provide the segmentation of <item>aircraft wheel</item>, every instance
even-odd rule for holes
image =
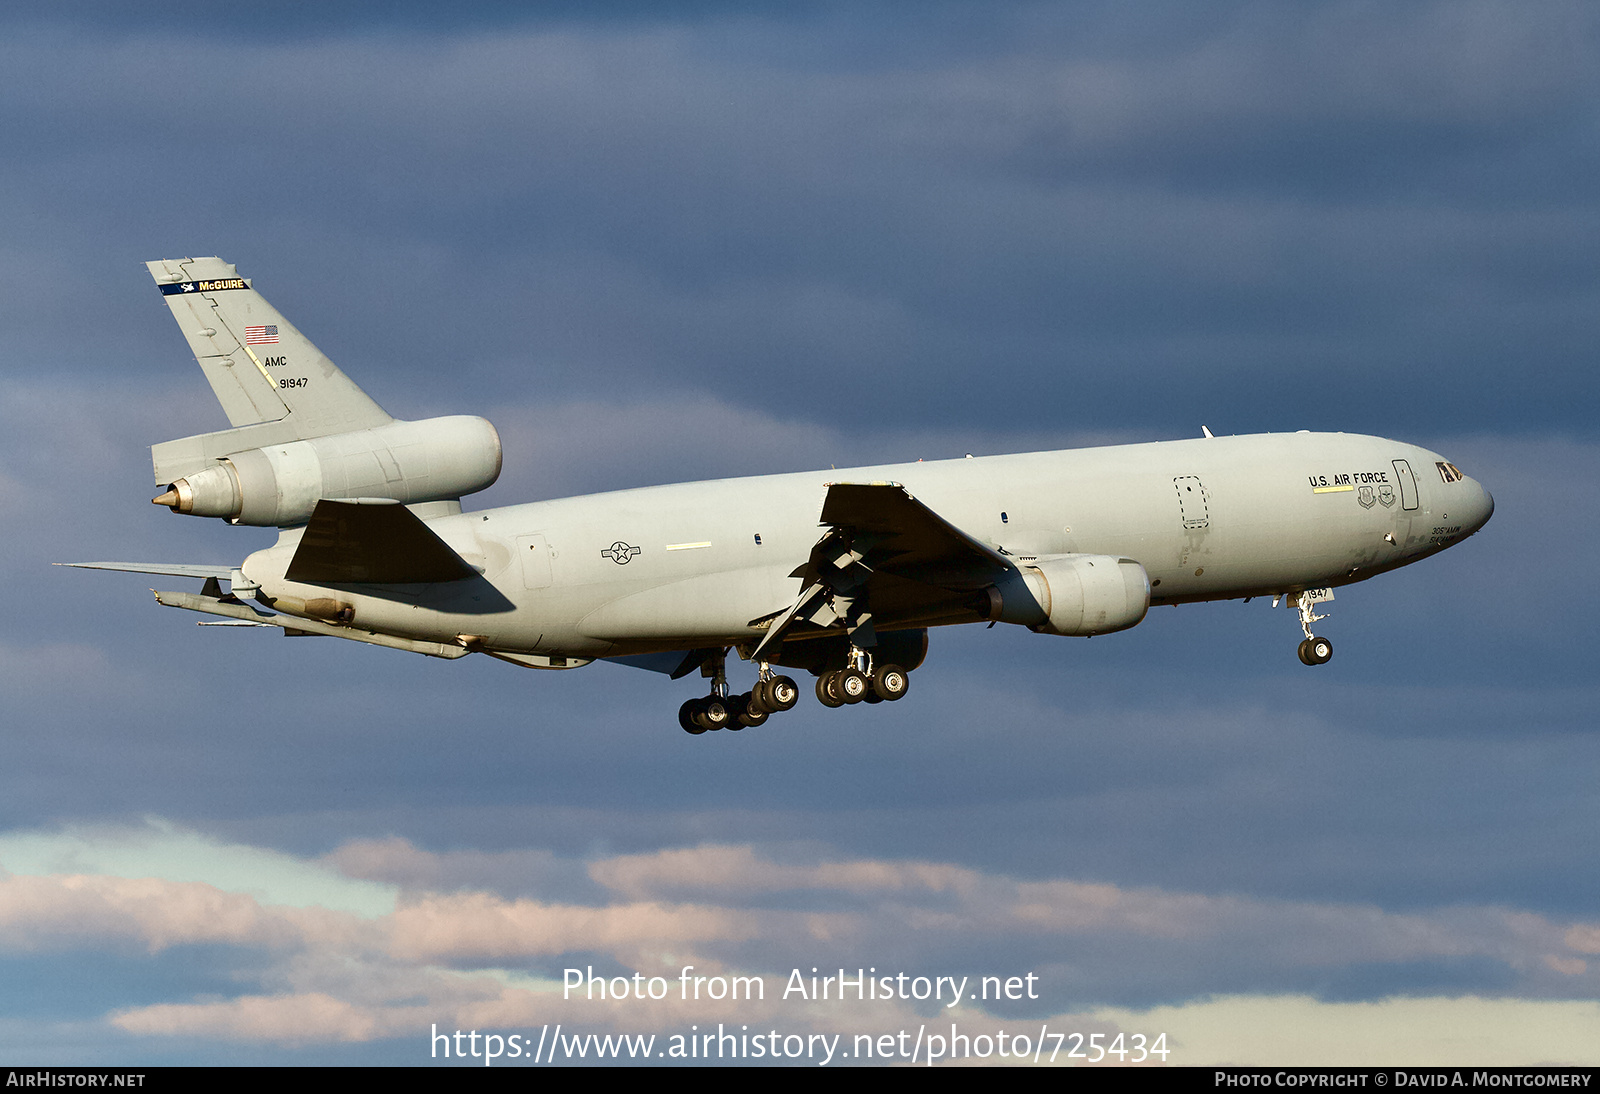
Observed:
[[[712,696],[697,701],[697,712],[694,718],[695,723],[709,730],[721,730],[729,724],[731,716],[727,702],[719,697]]]
[[[845,703],[852,704],[861,702],[869,692],[870,685],[866,677],[858,671],[853,669],[847,669],[838,675],[835,689]]]
[[[1333,652],[1333,647],[1330,640],[1314,635],[1307,644],[1306,649],[1307,663],[1311,665],[1319,665],[1327,663],[1331,659]]]
[[[1310,644],[1310,639],[1304,639],[1299,645],[1297,649],[1298,656],[1302,663],[1309,666],[1313,664],[1308,655],[1308,648]]]
[[[816,694],[819,701],[826,707],[835,708],[843,706],[845,701],[836,693],[834,686],[836,673],[829,672],[818,677],[816,685]]]
[[[769,717],[769,711],[765,706],[754,701],[752,695],[747,695],[740,698],[747,700],[737,714],[734,724],[730,724],[730,729],[761,726]]]
[[[800,692],[794,680],[786,676],[777,676],[768,681],[766,690],[767,702],[763,703],[772,712],[782,712],[792,709],[798,701]]]
[[[705,727],[699,725],[693,720],[699,700],[691,699],[681,706],[679,712],[679,720],[681,728],[693,735],[699,735],[706,732]]]
[[[900,665],[884,665],[874,675],[872,682],[872,690],[881,700],[896,701],[905,695],[909,686],[909,675]]]

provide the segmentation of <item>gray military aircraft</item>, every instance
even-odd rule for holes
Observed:
[[[1201,439],[686,483],[464,513],[460,499],[494,483],[502,466],[499,437],[489,421],[464,415],[403,422],[389,416],[219,257],[149,262],[148,267],[233,427],[152,447],[158,504],[177,512],[278,529],[278,542],[235,567],[104,562],[73,565],[202,579],[201,592],[156,592],[158,602],[292,635],[329,635],[447,659],[478,652],[524,667],[565,670],[603,659],[710,681],[709,694],[683,704],[678,722],[689,733],[754,726],[797,703],[800,688],[773,666],[807,670],[827,707],[901,699],[935,625],[1006,622],[1055,636],[1097,636],[1138,625],[1151,605],[1270,596],[1298,610],[1306,666],[1328,662],[1333,645],[1310,628],[1334,589],[1428,557],[1477,532],[1494,511],[1490,494],[1437,453],[1377,437],[1305,432]],[[727,678],[727,651],[756,664],[757,683],[735,696]]]

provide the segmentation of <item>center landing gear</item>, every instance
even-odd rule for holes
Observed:
[[[679,724],[686,732],[697,735],[713,730],[736,730],[763,725],[772,714],[790,710],[799,700],[799,689],[790,677],[773,675],[769,663],[761,662],[758,681],[751,692],[730,696],[725,673],[725,655],[719,655],[707,661],[702,671],[712,678],[712,692],[710,696],[688,700],[679,710]]]

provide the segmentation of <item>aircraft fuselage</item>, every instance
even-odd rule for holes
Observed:
[[[1138,561],[1148,573],[1152,605],[1287,593],[1359,581],[1435,553],[1477,531],[1494,510],[1488,493],[1436,454],[1416,446],[1369,436],[1304,432],[1188,440],[798,473],[661,486],[518,505],[431,519],[427,527],[482,574],[480,579],[443,585],[309,586],[284,579],[297,542],[293,534],[245,561],[243,572],[269,599],[335,597],[353,607],[353,627],[425,641],[474,644],[475,648],[587,659],[709,646],[749,646],[801,590],[799,573],[824,530],[818,518],[829,483],[893,482],[965,533],[1025,566],[1034,559],[1073,554],[1118,556]],[[928,617],[879,615],[878,630],[978,621],[984,616],[963,608]]]

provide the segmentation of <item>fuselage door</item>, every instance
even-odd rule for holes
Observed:
[[[552,571],[549,548],[544,536],[536,534],[516,538],[516,550],[521,559],[521,569],[524,587],[531,590],[550,587],[552,580]]]
[[[1180,513],[1183,525],[1186,530],[1193,531],[1206,530],[1209,525],[1209,511],[1207,494],[1199,478],[1195,476],[1180,476],[1173,479],[1180,506]]]
[[[1416,480],[1407,460],[1393,460],[1393,465],[1400,488],[1402,508],[1408,511],[1416,510],[1419,505],[1419,495]]]

